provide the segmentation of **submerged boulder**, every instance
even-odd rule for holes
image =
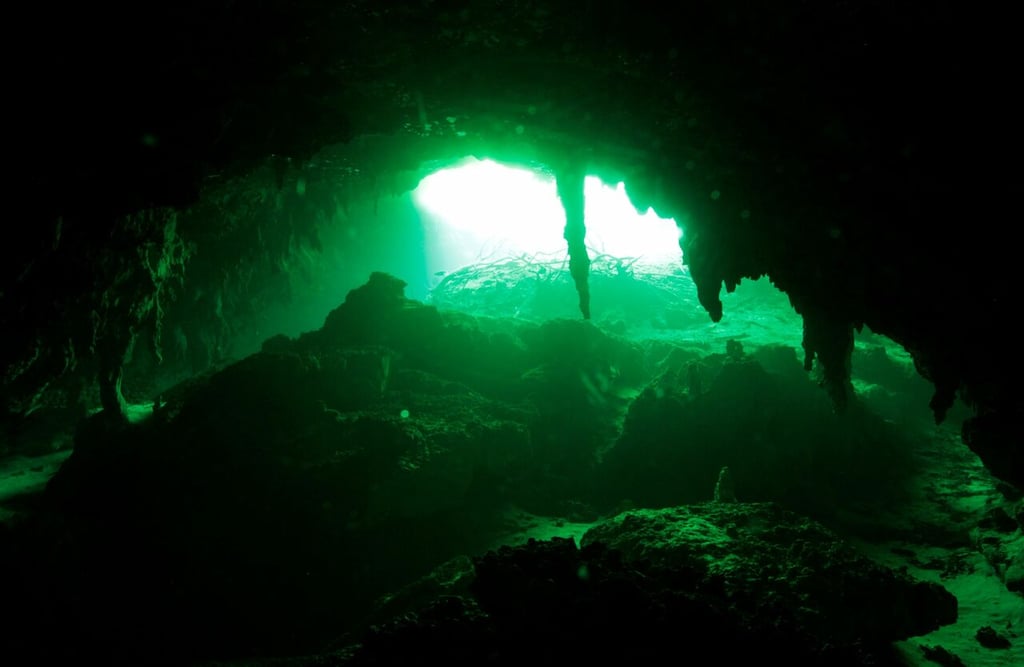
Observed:
[[[418,607],[394,606],[395,615],[368,628],[359,641],[331,659],[349,667],[384,664],[517,665],[531,662],[581,664],[665,664],[712,656],[721,663],[851,666],[900,664],[890,642],[926,633],[957,620],[957,600],[939,585],[916,581],[861,556],[821,525],[771,504],[711,503],[656,510],[629,511],[596,525],[585,534],[579,548],[572,539],[558,538],[502,547],[472,559],[472,574],[464,566],[441,570],[415,588]],[[299,664],[323,664],[313,659]]]
[[[745,625],[781,624],[817,639],[822,645],[853,646],[862,643],[877,644],[925,634],[957,620],[957,599],[938,584],[918,581],[875,562],[855,551],[823,525],[771,503],[708,503],[655,510],[631,510],[591,528],[583,537],[582,546],[600,542],[622,553],[624,562],[672,579],[687,571],[704,588],[718,589],[730,604],[730,609]]]

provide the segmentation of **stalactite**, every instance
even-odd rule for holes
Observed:
[[[681,238],[680,243],[685,263],[689,268],[691,277],[694,281],[700,303],[708,313],[713,322],[720,322],[723,316],[723,306],[720,296],[723,280],[721,248],[719,242],[708,238],[709,234],[691,226]]]
[[[574,280],[579,299],[579,307],[584,319],[590,319],[590,298],[588,281],[590,262],[585,242],[586,229],[584,215],[584,194],[585,164],[581,161],[569,161],[559,168],[556,174],[557,191],[566,215],[564,237],[567,242],[570,261],[570,272]]]
[[[836,411],[844,411],[853,392],[851,381],[851,358],[854,345],[852,324],[815,312],[805,312],[803,316],[804,322],[803,348],[805,352],[804,366],[807,371],[812,370],[815,357],[822,366],[822,383],[829,395]]]
[[[96,306],[91,313],[91,347],[95,357],[100,401],[104,412],[113,422],[126,420],[127,402],[122,391],[125,364],[139,332],[145,328],[153,332],[152,344],[155,352],[159,351],[163,312],[160,303],[161,292],[172,284],[181,285],[191,250],[177,234],[177,213],[171,209],[148,209],[118,220],[117,227],[124,244],[98,256],[96,262],[98,297]]]

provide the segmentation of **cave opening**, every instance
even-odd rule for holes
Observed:
[[[436,239],[427,251],[436,272],[447,272],[471,264],[522,256],[564,256],[566,252],[564,235],[565,213],[559,201],[554,177],[543,171],[512,167],[487,160],[470,158],[457,165],[424,176],[412,194],[422,213],[423,224]],[[591,262],[599,255],[606,255],[634,265],[669,270],[683,265],[679,244],[680,230],[674,219],[660,218],[650,207],[644,212],[637,211],[630,202],[623,182],[609,186],[595,176],[587,176],[584,184],[586,240]]]

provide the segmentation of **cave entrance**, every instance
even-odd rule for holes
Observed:
[[[565,213],[559,199],[554,176],[547,170],[508,166],[492,160],[469,158],[424,177],[412,194],[424,228],[426,261],[432,277],[431,300],[440,305],[481,314],[510,314],[530,319],[577,317],[573,283],[569,274],[567,245],[563,236]],[[630,201],[625,183],[610,185],[595,176],[588,176],[584,182],[586,243],[591,263],[592,298],[605,316],[632,319],[648,314],[637,312],[636,306],[653,311],[661,304],[655,295],[688,299],[692,286],[681,259],[680,230],[674,219],[659,217],[652,208],[640,213]]]
[[[468,158],[453,166],[438,170],[422,179],[412,195],[432,240],[428,260],[437,272],[446,272],[468,265],[509,257],[566,255],[566,242],[562,236],[566,216],[557,195],[555,177],[545,170],[509,166],[487,159]],[[605,255],[649,268],[674,269],[681,265],[680,230],[674,219],[659,217],[651,208],[640,214],[630,202],[624,183],[608,185],[595,176],[587,176],[585,183],[587,243],[592,261]]]

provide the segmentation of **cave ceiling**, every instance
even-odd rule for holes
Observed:
[[[115,384],[132,332],[162,313],[161,291],[189,279],[188,262],[220,239],[240,246],[257,235],[228,215],[223,228],[194,213],[240,193],[256,174],[271,172],[279,187],[300,171],[304,180],[329,180],[347,201],[409,191],[428,170],[469,155],[538,166],[562,176],[581,170],[628,183],[634,205],[681,221],[685,258],[710,318],[722,318],[721,290],[764,275],[785,292],[804,319],[806,361],[822,364],[828,390],[840,405],[847,390],[853,331],[865,326],[904,345],[936,391],[932,406],[938,420],[959,395],[978,415],[964,437],[1002,477],[1020,481],[1020,362],[1014,346],[1016,247],[1011,241],[1019,182],[1012,166],[1021,143],[1014,89],[1012,21],[953,3],[828,2],[652,2],[488,0],[192,2],[131,7],[89,4],[19,7],[8,18],[19,38],[8,44],[10,132],[17,202],[3,249],[4,396],[8,414],[17,414],[73,367],[92,368],[101,386]]]

